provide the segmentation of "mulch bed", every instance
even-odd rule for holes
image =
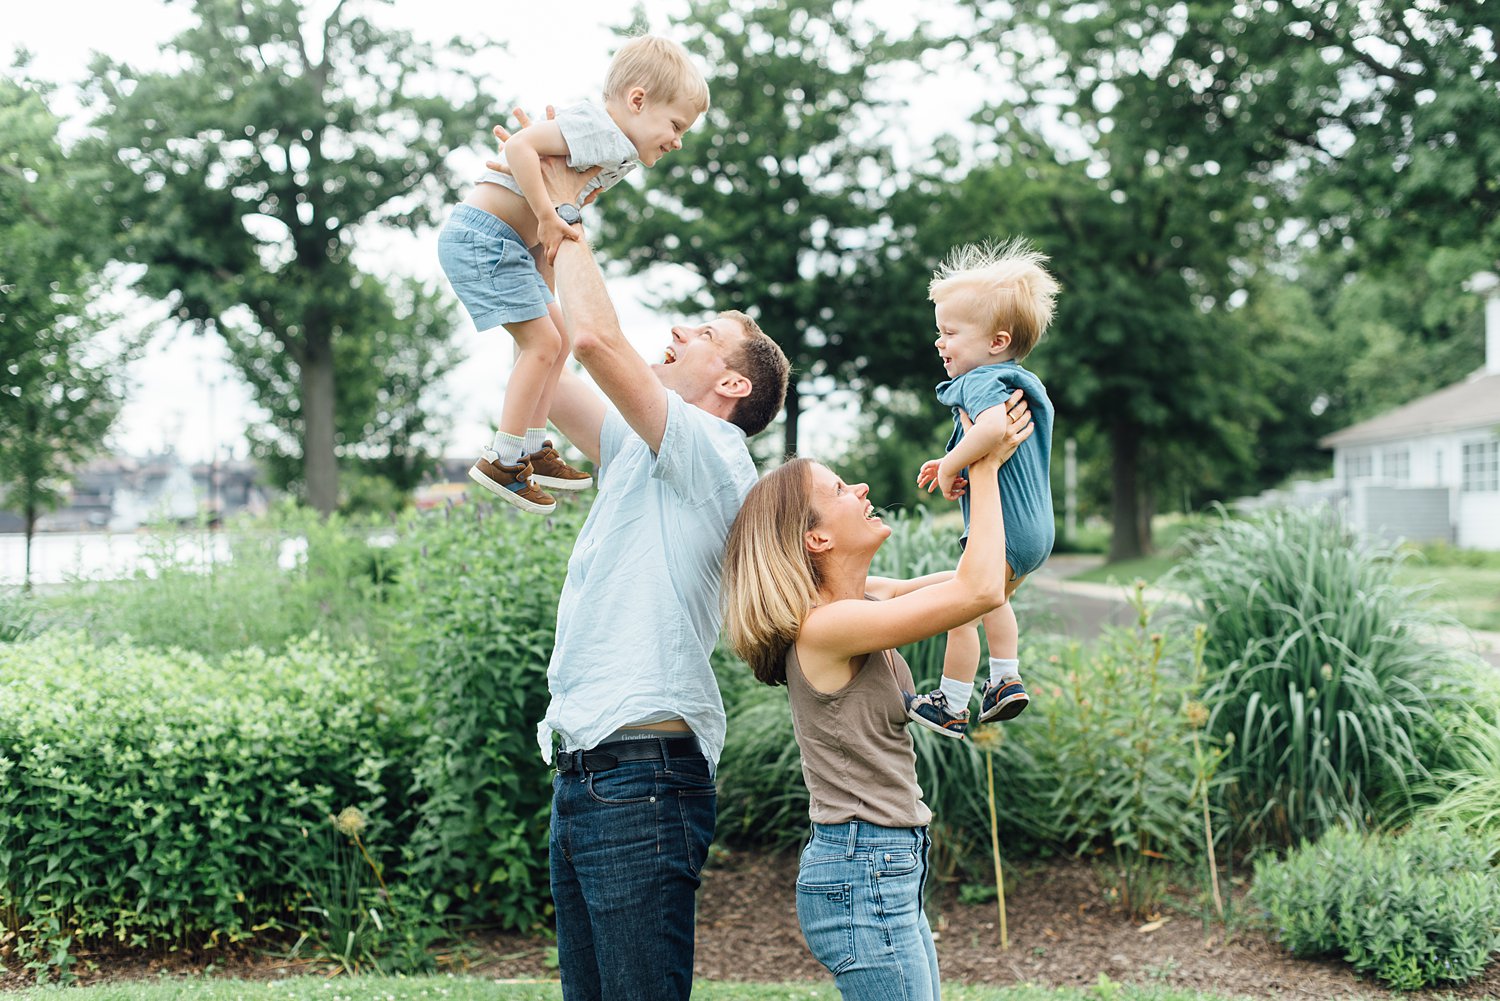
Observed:
[[[1449,990],[1399,995],[1359,978],[1340,962],[1291,959],[1259,930],[1239,927],[1224,942],[1221,931],[1206,931],[1194,906],[1166,906],[1158,919],[1143,926],[1111,907],[1097,869],[1084,861],[1064,860],[1027,864],[1007,872],[1009,950],[1000,951],[995,904],[961,904],[952,886],[939,891],[935,932],[944,983],[1082,986],[1097,983],[1101,974],[1116,982],[1146,983],[1259,998],[1449,997]],[[734,981],[829,981],[828,975],[808,954],[797,926],[794,898],[796,856],[722,852],[705,872],[699,905],[696,971],[699,978]],[[77,952],[80,983],[155,977],[164,973],[208,973],[251,979],[269,979],[319,972],[316,963],[279,960],[262,948],[236,947],[148,956],[115,951]],[[546,938],[477,932],[454,958],[453,971],[498,978],[552,978]],[[1500,998],[1499,960],[1477,981],[1450,991],[1456,998]],[[13,971],[0,978],[0,991],[30,984],[0,948],[0,963]]]

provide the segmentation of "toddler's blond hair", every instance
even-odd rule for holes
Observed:
[[[634,87],[641,86],[652,100],[672,102],[681,99],[690,102],[701,116],[709,107],[709,89],[705,79],[682,46],[668,39],[651,35],[641,35],[627,41],[614,55],[607,74],[604,90],[605,101],[624,97]]]
[[[988,328],[990,334],[1008,330],[1011,336],[1011,358],[1017,361],[1024,359],[1036,345],[1051,322],[1059,284],[1042,265],[1049,259],[1022,237],[1007,241],[964,245],[954,248],[936,270],[929,286],[929,297],[935,304],[959,296],[967,296],[969,317]]]

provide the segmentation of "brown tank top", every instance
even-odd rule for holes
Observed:
[[[801,753],[804,779],[810,794],[810,818],[816,824],[839,824],[855,819],[887,827],[914,827],[928,824],[932,817],[917,782],[913,740],[908,730],[902,692],[915,690],[910,668],[899,654],[889,650],[870,653],[851,681],[835,693],[818,692],[805,679],[793,645],[786,654],[786,676],[793,727]]]

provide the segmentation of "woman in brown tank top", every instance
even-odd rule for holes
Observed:
[[[1011,426],[995,439],[993,451],[968,469],[972,533],[956,570],[905,581],[869,577],[871,561],[891,530],[876,517],[864,484],[846,485],[830,468],[806,459],[794,459],[768,474],[751,490],[729,535],[723,577],[726,627],[732,645],[764,684],[786,684],[810,802],[812,835],[801,857],[796,893],[799,922],[812,954],[830,970],[845,1001],[935,1001],[939,996],[938,962],[921,900],[927,872],[929,810],[921,799],[902,691],[913,691],[911,673],[895,649],[974,620],[1005,601],[1004,542],[997,471],[1032,430],[1027,406],[1017,392],[1009,402]]]

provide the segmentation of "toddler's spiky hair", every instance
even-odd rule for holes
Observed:
[[[1059,284],[1043,266],[1048,258],[1022,237],[1005,241],[963,245],[953,249],[935,272],[929,286],[929,298],[936,304],[960,295],[968,299],[964,309],[976,321],[988,327],[991,333],[1003,330],[1010,332],[1012,357],[1018,361],[1025,358],[1036,345],[1051,322]]]

